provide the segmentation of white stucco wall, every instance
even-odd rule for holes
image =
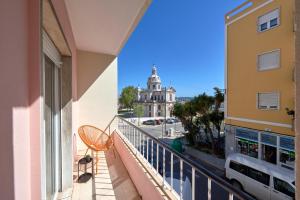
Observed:
[[[78,92],[77,107],[78,111],[77,122],[78,120],[77,128],[82,125],[92,125],[104,130],[110,121],[117,113],[117,103],[118,99],[117,92],[117,58],[111,55],[95,53],[83,51],[78,51],[77,53],[78,61],[77,59],[78,67],[77,75],[78,79]],[[85,148],[81,143],[79,137],[77,137],[78,144],[77,149]]]

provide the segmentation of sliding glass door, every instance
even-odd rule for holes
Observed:
[[[61,104],[61,93],[60,68],[56,66],[54,62],[44,54],[44,112],[45,144],[45,169],[46,199],[53,199],[56,193],[59,189],[60,178],[60,134]]]

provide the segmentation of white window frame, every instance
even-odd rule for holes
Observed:
[[[281,24],[281,10],[279,6],[278,8],[276,8],[264,14],[259,16],[257,19],[257,31],[260,33],[267,32],[265,31],[271,30],[275,28],[280,26]],[[260,29],[261,24],[259,23],[259,19],[264,16],[267,15],[272,12],[276,10],[278,10],[278,24],[276,26],[270,27],[270,21],[267,22],[267,29],[263,30]]]
[[[258,92],[256,96],[256,106],[258,110],[270,110],[279,111],[280,109],[280,103],[281,105],[280,101],[281,97],[280,96],[280,92],[275,91],[273,92]],[[278,107],[276,108],[260,108],[259,105],[259,94],[274,94],[274,93],[278,94]]]
[[[274,49],[274,50],[261,53],[262,54],[257,55],[257,71],[261,72],[262,71],[267,71],[271,70],[278,69],[281,67],[281,49]],[[265,54],[269,54],[275,52],[279,51],[277,52],[279,52],[279,62],[277,67],[275,67],[267,69],[260,69],[259,66],[259,57],[265,55]]]

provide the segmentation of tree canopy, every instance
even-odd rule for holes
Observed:
[[[195,97],[190,101],[185,103],[186,104],[181,104],[177,103],[174,107],[173,114],[181,120],[184,127],[188,132],[186,135],[186,137],[190,145],[195,145],[195,135],[199,134],[203,130],[206,136],[206,140],[210,143],[213,151],[214,151],[215,147],[215,139],[213,133],[213,127],[217,131],[217,135],[218,135],[217,139],[220,139],[221,125],[224,119],[224,113],[220,110],[221,104],[224,100],[224,95],[219,88],[214,88],[215,92],[214,96],[210,96],[204,93],[199,95]]]
[[[120,103],[126,108],[128,109],[132,109],[135,101],[136,101],[137,93],[137,88],[136,88],[132,86],[130,86],[123,88],[123,89],[121,93],[120,99]]]

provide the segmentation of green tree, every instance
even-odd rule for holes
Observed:
[[[185,136],[190,145],[195,145],[194,138],[195,135],[198,131],[197,127],[198,128],[194,122],[194,118],[196,114],[193,102],[187,102],[184,104],[176,103],[174,106],[173,111],[173,115],[180,119],[185,129],[186,131],[187,129],[187,133]]]
[[[214,88],[215,92],[215,96],[210,96],[204,93],[198,96],[193,98],[191,101],[184,104],[175,104],[173,114],[177,117],[182,121],[184,128],[189,132],[185,135],[190,145],[194,145],[195,143],[194,139],[196,134],[199,134],[203,129],[206,136],[207,141],[209,141],[211,145],[211,149],[215,152],[215,139],[213,133],[213,128],[217,129],[218,135],[218,140],[220,140],[221,125],[224,119],[224,113],[220,111],[221,104],[224,100],[224,95],[219,88]]]
[[[223,101],[224,103],[224,95],[219,88],[216,87],[214,88],[215,92],[214,98],[215,102],[214,109],[211,113],[210,116],[210,120],[213,125],[216,129],[218,134],[218,140],[220,140],[221,127],[222,123],[224,120],[224,112],[220,110],[220,108]]]
[[[128,109],[132,109],[135,101],[136,101],[137,93],[137,88],[136,88],[132,86],[128,86],[128,87],[123,88],[120,98],[120,102],[124,107]]]
[[[143,116],[144,112],[144,107],[143,106],[139,104],[135,104],[133,110],[134,113],[137,118],[138,116],[138,124],[140,127],[140,118]]]

